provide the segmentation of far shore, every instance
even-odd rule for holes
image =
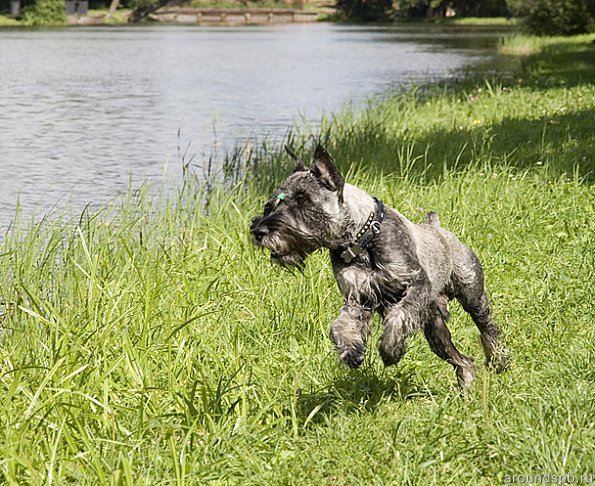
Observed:
[[[245,25],[262,25],[294,23],[340,21],[336,8],[330,3],[307,4],[304,8],[279,7],[265,8],[216,8],[164,7],[149,16],[148,20],[142,23],[169,24],[238,26]],[[425,24],[435,26],[470,28],[515,28],[519,23],[514,19],[502,17],[485,18],[481,17],[450,17],[452,18],[422,19],[404,22],[395,21],[390,23],[404,26]],[[104,25],[114,26],[123,25],[130,25],[129,19],[132,9],[118,9],[113,15],[109,15],[109,9],[90,9],[85,15],[79,14],[65,16],[65,23],[57,27],[69,26]],[[20,19],[0,13],[0,28],[9,27],[30,27]]]

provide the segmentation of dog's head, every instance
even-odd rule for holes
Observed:
[[[271,260],[284,266],[301,267],[308,255],[317,249],[331,245],[336,238],[340,228],[343,197],[344,180],[331,157],[320,144],[316,149],[312,165],[309,169],[295,154],[286,147],[288,152],[296,162],[295,170],[273,193],[264,208],[263,214],[253,218],[250,230],[255,244],[270,250]]]

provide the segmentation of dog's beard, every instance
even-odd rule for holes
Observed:
[[[310,254],[322,246],[317,241],[305,235],[294,232],[290,234],[282,234],[276,231],[263,238],[260,242],[254,241],[257,245],[269,250],[272,262],[286,268],[296,268],[300,270],[304,267],[305,261]]]
[[[307,255],[295,254],[282,254],[271,253],[271,262],[272,262],[285,268],[302,270],[304,268]]]

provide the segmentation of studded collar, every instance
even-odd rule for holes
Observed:
[[[354,242],[347,246],[345,250],[341,252],[340,257],[347,263],[351,263],[366,247],[370,242],[381,230],[381,224],[385,215],[384,205],[381,200],[374,198],[376,205],[376,210],[371,213],[366,222],[357,234]]]

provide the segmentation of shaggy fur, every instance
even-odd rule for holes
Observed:
[[[506,351],[499,341],[499,331],[491,316],[490,306],[484,287],[484,276],[481,264],[476,255],[450,232],[441,227],[436,213],[428,213],[425,224],[415,225],[394,209],[386,207],[380,229],[359,255],[349,262],[341,254],[357,240],[357,235],[378,208],[376,200],[364,191],[345,182],[330,155],[320,145],[316,150],[312,167],[308,169],[289,149],[297,164],[296,169],[273,194],[265,206],[263,214],[253,219],[250,232],[256,245],[269,249],[273,261],[284,266],[301,267],[309,254],[320,248],[328,248],[335,277],[344,299],[343,307],[331,326],[330,335],[341,361],[353,368],[359,367],[363,362],[373,314],[378,312],[383,318],[383,330],[379,348],[385,366],[397,364],[406,350],[406,340],[414,332],[423,329],[431,350],[454,367],[461,388],[470,386],[474,378],[473,359],[459,352],[453,343],[446,323],[449,319],[448,302],[455,297],[470,315],[479,329],[487,365],[493,365],[498,373],[507,367]]]

